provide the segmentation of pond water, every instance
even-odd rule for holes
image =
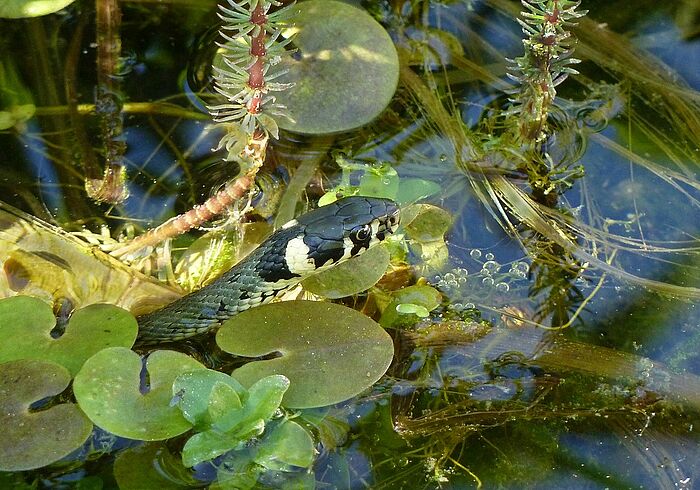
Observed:
[[[314,206],[328,190],[371,192],[400,200],[406,225],[392,245],[390,270],[376,287],[338,302],[378,321],[394,339],[394,357],[388,370],[374,385],[349,400],[319,408],[284,409],[313,436],[314,462],[303,469],[291,464],[263,474],[229,461],[225,471],[250,475],[246,483],[225,483],[222,460],[187,468],[182,465],[183,435],[146,443],[97,428],[67,456],[22,472],[5,465],[6,449],[0,451],[0,486],[7,488],[275,488],[694,488],[700,478],[700,309],[700,10],[695,2],[584,1],[575,11],[588,13],[544,40],[563,47],[559,57],[580,59],[578,64],[517,62],[524,52],[519,4],[505,0],[379,0],[350,3],[377,19],[397,49],[399,64],[397,88],[386,108],[370,121],[330,134],[299,134],[293,127],[270,139],[263,166],[257,171],[253,207],[243,219],[240,204],[228,219],[214,222],[251,249],[268,229]],[[216,100],[211,83],[219,24],[215,0],[129,0],[118,2],[77,0],[58,12],[35,18],[0,19],[0,200],[46,222],[108,242],[140,233],[206,200],[245,168],[245,162],[226,162],[217,145],[223,134],[205,108]],[[74,270],[65,277],[16,254],[33,251],[3,232],[0,218],[0,259],[3,263],[0,298],[28,292],[27,284],[42,276],[42,298],[57,300],[53,310],[64,324],[76,301],[61,302],[92,280]],[[158,250],[158,259],[134,263],[164,281],[195,288],[206,278],[171,267],[193,241],[214,226],[210,223]],[[177,343],[172,348],[225,373],[242,363],[208,340]],[[76,401],[69,382],[30,400],[33,412]],[[373,100],[384,87],[335,87],[341,102],[317,105],[328,112],[346,100]],[[561,73],[565,66],[578,70],[556,86],[556,99],[547,103],[542,73]],[[88,197],[85,181],[102,178],[106,159],[114,171],[101,200]],[[180,294],[150,283],[137,293],[159,305]],[[110,28],[95,20],[96,8],[122,11]],[[53,265],[73,261],[72,245],[51,250]],[[308,82],[313,90],[330,90],[318,72]],[[114,40],[111,66],[98,51]],[[229,225],[246,222],[245,239]],[[547,121],[533,132],[538,113]],[[299,58],[308,46],[298,40]]]

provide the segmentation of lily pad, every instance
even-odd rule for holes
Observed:
[[[145,489],[174,490],[195,487],[199,483],[192,478],[190,471],[182,465],[180,458],[170,453],[163,443],[150,443],[130,448],[120,453],[115,459],[113,472],[118,485],[119,490],[141,490]]]
[[[267,305],[246,311],[225,322],[217,334],[217,342],[222,349],[235,355],[255,357],[279,353],[277,358],[250,362],[231,374],[245,386],[250,386],[261,378],[274,374],[283,374],[292,382],[284,397],[283,405],[293,408],[307,408],[329,405],[348,399],[369,387],[385,373],[393,357],[393,343],[391,337],[375,322],[361,313],[343,306],[329,303],[304,301],[293,301]]]
[[[426,285],[414,285],[399,290],[392,293],[392,300],[384,310],[379,323],[386,328],[397,328],[401,326],[415,323],[418,319],[427,317],[429,313],[440,305],[442,298],[441,293],[433,287]]]
[[[303,288],[315,294],[332,299],[345,297],[359,293],[368,289],[378,282],[385,273],[390,262],[390,255],[386,247],[380,245],[370,249],[355,259],[342,263],[335,267],[305,279],[302,283]]]
[[[142,394],[141,387],[142,360],[139,355],[128,349],[119,346],[102,350],[87,360],[75,378],[73,389],[79,405],[96,425],[118,436],[140,440],[160,440],[176,436],[190,429],[193,425],[184,418],[179,408],[171,404],[173,380],[181,374],[206,368],[198,362],[184,354],[172,351],[156,351],[149,355],[146,364],[149,382],[148,392]]]
[[[0,18],[22,18],[42,16],[56,12],[64,8],[76,0],[4,0],[0,5]]]
[[[393,43],[387,32],[366,12],[345,3],[333,0],[309,0],[298,4],[299,13],[295,18],[295,27],[284,35],[295,33],[294,42],[298,49],[296,56],[284,59],[280,65],[289,72],[277,80],[286,83],[295,83],[293,87],[278,94],[277,101],[286,107],[285,112],[290,118],[279,118],[278,123],[283,129],[306,134],[322,134],[344,131],[361,126],[371,121],[388,105],[397,87],[399,70],[398,56]]]
[[[132,346],[137,336],[138,327],[135,318],[129,313],[121,308],[112,305],[102,304],[91,305],[76,311],[71,317],[64,334],[55,340],[50,334],[56,322],[51,307],[39,299],[26,296],[16,296],[0,300],[0,337],[9,340],[0,344],[0,362],[19,359],[36,359],[53,361],[65,367],[74,375],[78,372],[85,361],[94,354],[105,348],[117,346],[128,347]]]
[[[92,432],[92,425],[76,404],[68,403],[56,405],[46,410],[30,411],[30,404],[58,394],[65,390],[72,377],[66,368],[51,362],[25,359],[0,364],[0,423],[4,434],[0,441],[0,471],[22,471],[38,468],[55,462],[81,446]]]

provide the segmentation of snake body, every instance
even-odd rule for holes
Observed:
[[[143,345],[180,340],[213,330],[238,313],[269,302],[307,277],[357,256],[382,241],[398,227],[400,210],[394,202],[386,199],[354,196],[343,199],[309,212],[289,222],[276,231],[244,259],[208,285],[183,297],[160,309],[138,318],[139,328],[139,342]]]

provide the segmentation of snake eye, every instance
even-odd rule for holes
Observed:
[[[364,225],[354,230],[351,234],[351,240],[358,242],[363,242],[367,240],[371,235],[371,225]]]

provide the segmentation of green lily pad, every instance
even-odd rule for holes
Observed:
[[[225,322],[217,334],[217,342],[223,350],[236,355],[254,357],[277,353],[282,355],[273,359],[250,362],[231,374],[245,386],[250,386],[259,379],[274,374],[283,374],[292,382],[284,398],[283,405],[293,408],[307,408],[329,405],[348,399],[369,387],[385,373],[393,357],[393,343],[391,338],[378,324],[359,312],[343,306],[329,303],[304,301],[293,301],[272,304],[248,310]]]
[[[415,323],[418,319],[427,317],[429,312],[433,310],[439,306],[442,300],[442,296],[440,292],[431,286],[425,285],[414,285],[399,290],[392,293],[392,300],[385,309],[380,319],[380,324],[386,328],[397,328],[401,326]]]
[[[321,296],[332,299],[350,296],[367,290],[379,281],[386,271],[390,262],[390,255],[386,247],[380,245],[372,248],[353,260],[342,263],[335,267],[309,277],[302,282],[302,286],[308,291]]]
[[[75,312],[71,317],[64,334],[55,340],[50,333],[56,322],[51,307],[40,299],[26,296],[17,296],[0,300],[0,337],[10,340],[0,343],[0,362],[19,359],[36,359],[53,361],[65,367],[74,375],[78,372],[85,361],[94,354],[105,348],[117,346],[128,347],[132,346],[137,336],[138,327],[135,318],[127,311],[113,305],[101,304],[90,305]]]
[[[30,404],[58,394],[65,390],[71,380],[71,376],[67,369],[53,362],[23,359],[0,364],[0,423],[4,434],[0,441],[0,471],[22,471],[38,468],[55,462],[81,446],[92,432],[92,425],[77,405],[70,403],[56,405],[46,410],[30,412]]]
[[[295,83],[293,87],[276,95],[278,102],[286,107],[285,112],[290,118],[279,118],[278,123],[283,129],[306,134],[322,134],[344,131],[361,126],[371,121],[388,105],[397,87],[399,68],[398,55],[389,34],[368,13],[345,3],[333,0],[309,0],[298,4],[299,13],[295,18],[295,26],[286,35],[296,32],[294,43],[298,49],[297,56],[284,59],[280,65],[289,72],[278,80],[284,83]]]
[[[0,5],[0,18],[22,18],[42,16],[56,12],[64,8],[76,0],[4,0]]]
[[[172,386],[175,378],[181,374],[205,368],[198,362],[184,354],[172,351],[155,351],[148,356],[146,367],[150,381],[148,393],[142,394],[140,390],[140,379],[142,368],[142,361],[139,355],[128,349],[119,346],[102,350],[87,360],[75,378],[73,386],[75,396],[81,408],[96,425],[118,436],[140,440],[160,440],[176,436],[190,429],[193,425],[184,418],[179,408],[171,404],[172,396]]]
[[[141,490],[146,489],[175,490],[196,487],[199,482],[193,479],[190,471],[183,466],[178,456],[173,455],[163,443],[148,443],[141,446],[133,447],[121,452],[115,459],[113,471],[119,490]]]

